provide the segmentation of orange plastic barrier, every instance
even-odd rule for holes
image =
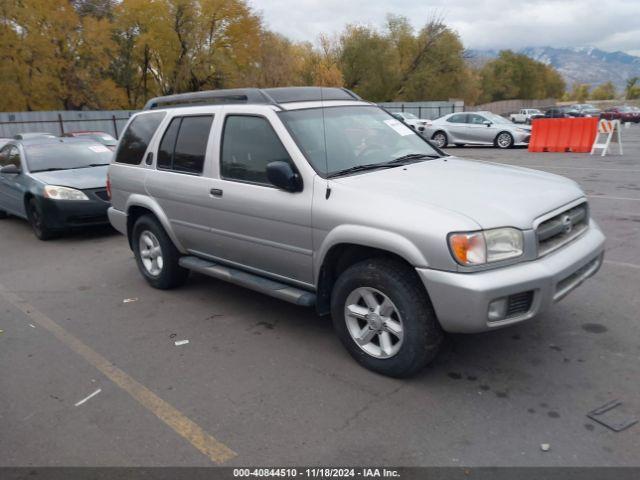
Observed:
[[[532,123],[532,130],[528,150],[531,152],[563,152],[586,153],[590,152],[598,130],[598,118],[559,118],[557,119],[535,119]]]

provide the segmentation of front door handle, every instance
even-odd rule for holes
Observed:
[[[213,188],[210,190],[210,194],[213,196],[218,197],[222,197],[223,195],[223,190],[221,189],[217,189]]]

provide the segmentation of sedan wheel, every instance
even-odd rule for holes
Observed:
[[[384,359],[392,357],[397,354],[403,343],[404,330],[402,320],[397,308],[391,300],[381,292],[373,288],[367,287],[360,287],[349,294],[345,303],[345,320],[349,333],[358,346],[365,352],[376,359]]]
[[[162,272],[163,262],[162,250],[158,239],[151,231],[145,230],[140,234],[139,241],[139,250],[142,264],[149,275],[156,277]]]
[[[496,145],[500,148],[505,149],[509,148],[513,145],[514,141],[512,136],[510,133],[506,132],[501,132],[496,139]]]
[[[438,132],[433,135],[432,139],[438,148],[444,148],[446,147],[448,142],[447,135],[443,132]]]

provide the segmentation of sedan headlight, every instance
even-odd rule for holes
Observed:
[[[466,266],[474,266],[518,257],[523,254],[523,236],[520,230],[513,228],[499,228],[484,231],[474,232],[453,233],[449,235],[449,243],[452,254],[455,260],[460,264]]]
[[[85,193],[79,190],[62,186],[48,185],[44,187],[44,194],[45,198],[56,200],[89,200]]]

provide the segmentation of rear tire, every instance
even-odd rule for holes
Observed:
[[[408,377],[416,374],[435,358],[444,336],[428,296],[417,274],[411,267],[393,259],[372,258],[349,267],[338,279],[332,291],[331,308],[334,327],[342,343],[356,361],[366,368],[391,377]]]
[[[40,206],[35,198],[30,198],[26,206],[28,220],[35,235],[40,241],[46,241],[56,237],[58,232],[47,227],[44,222],[44,218],[42,210]]]
[[[132,230],[132,246],[138,267],[142,275],[152,287],[159,289],[168,289],[175,288],[184,284],[188,277],[190,271],[178,265],[181,255],[157,219],[150,215],[143,215],[136,221]]]

